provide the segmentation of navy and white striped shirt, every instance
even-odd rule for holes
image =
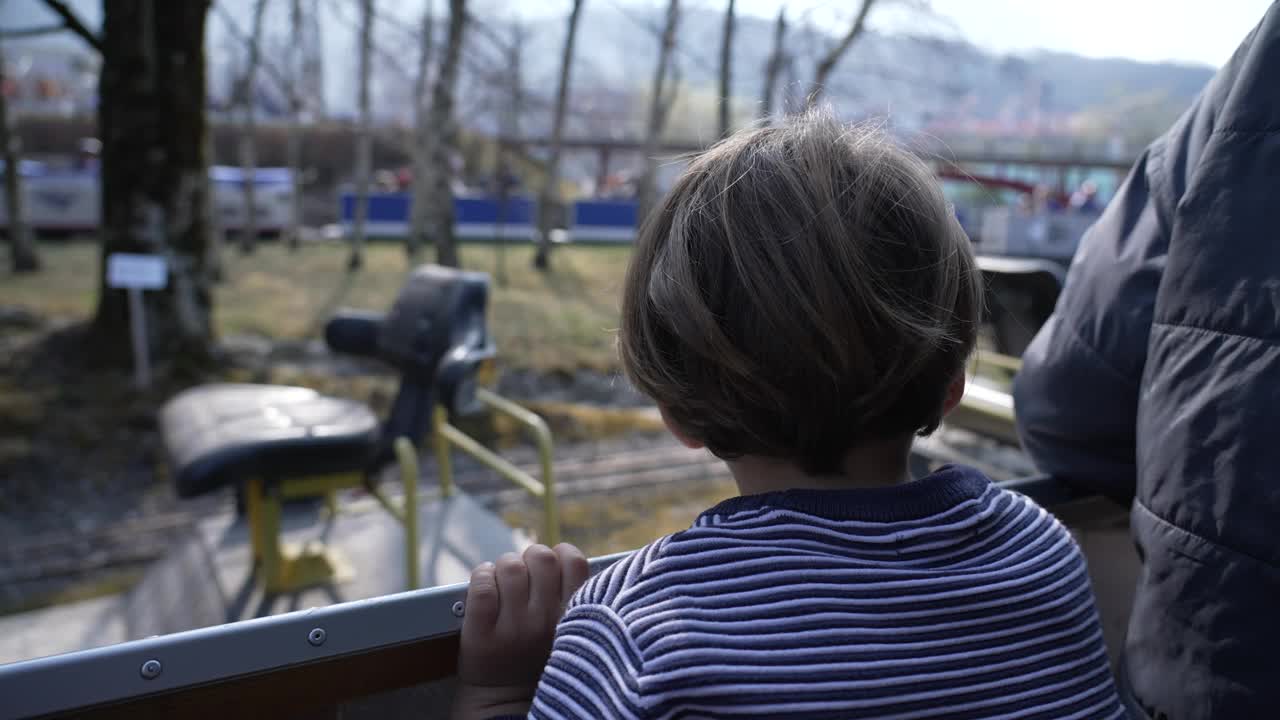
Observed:
[[[799,490],[733,498],[702,514],[691,529],[660,539],[594,577],[577,593],[557,630],[553,651],[534,698],[531,716],[584,718],[785,717],[903,718],[1122,718],[1083,556],[1070,534],[1051,515],[1022,495],[1000,489],[975,470],[952,465],[921,480],[894,487],[835,491]]]

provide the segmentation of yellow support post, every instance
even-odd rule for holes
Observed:
[[[416,452],[411,442],[407,438],[401,437],[396,439],[394,447],[397,455],[402,482],[404,487],[403,514],[402,518],[406,537],[406,575],[409,590],[417,589],[420,584],[420,569],[418,559],[418,519],[419,511],[417,499],[417,488],[419,477],[419,469]]]
[[[966,388],[965,393],[960,402],[947,417],[946,421],[952,426],[962,428],[1001,440],[1017,447],[1020,441],[1017,431],[1012,400],[1009,394],[993,390],[976,383],[970,383]]]
[[[442,406],[436,406],[433,412],[433,420],[432,441],[436,457],[437,470],[442,496],[445,498],[452,497],[454,486],[449,443],[442,430],[448,423],[447,410]]]
[[[333,493],[337,488],[349,486],[359,475],[345,474],[323,477],[286,480],[269,489],[261,478],[253,478],[246,485],[246,500],[252,556],[261,573],[264,590],[269,594],[288,593],[319,585],[347,581],[354,573],[338,554],[322,546],[288,547],[281,541],[282,499]]]
[[[487,388],[492,387],[496,384],[497,378],[497,369],[496,362],[493,358],[489,358],[480,362],[476,372],[476,381],[479,386]]]
[[[342,489],[358,487],[362,486],[364,482],[364,474],[356,472],[329,475],[294,477],[282,480],[279,485],[279,494],[282,499],[289,499],[323,497]]]
[[[262,508],[263,496],[262,481],[257,478],[252,478],[246,483],[245,496],[250,542],[252,550],[252,559],[254,563],[262,563],[264,559],[263,553],[265,545],[262,534]]]
[[[543,502],[545,543],[552,546],[560,541],[560,526],[557,495],[554,482],[553,461],[553,443],[551,431],[544,420],[537,414],[485,388],[477,388],[477,398],[490,407],[513,418],[531,430],[538,449],[541,473],[541,498]]]
[[[255,480],[255,490],[258,497],[258,531],[261,542],[260,551],[264,585],[268,593],[274,592],[280,589],[285,562],[282,556],[280,544],[281,518],[280,499],[272,495],[261,480]]]
[[[1020,369],[1021,363],[1020,358],[1006,355],[992,351],[984,351],[980,350],[974,354],[974,361],[975,367],[988,367],[1000,369],[1012,373],[1016,373]]]
[[[330,520],[336,519],[339,510],[339,506],[337,500],[337,493],[335,489],[329,489],[324,495],[327,514]]]
[[[554,485],[552,436],[549,428],[540,416],[480,386],[476,391],[476,398],[493,410],[509,416],[532,431],[539,453],[541,480],[535,478],[449,423],[447,409],[440,405],[434,410],[431,442],[435,450],[442,493],[446,498],[452,494],[455,488],[449,447],[455,446],[498,474],[542,500],[544,516],[543,532],[539,539],[549,545],[558,544],[560,537],[560,523],[557,498]]]
[[[544,485],[521,469],[492,451],[476,440],[450,424],[446,423],[440,427],[440,431],[447,441],[503,477],[518,485],[533,495],[540,497],[544,494]]]

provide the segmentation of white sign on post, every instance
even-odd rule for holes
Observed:
[[[163,289],[167,283],[167,262],[164,256],[122,253],[116,253],[108,256],[107,283],[109,287],[127,289],[129,299],[131,332],[135,365],[135,381],[139,388],[144,389],[150,385],[150,371],[145,312],[145,306],[142,300],[142,290]]]
[[[167,281],[167,264],[165,256],[122,253],[115,253],[108,257],[107,281],[110,287],[145,290],[163,289]]]

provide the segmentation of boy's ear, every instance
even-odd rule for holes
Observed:
[[[961,370],[947,387],[943,409],[943,416],[948,414],[960,403],[965,391],[966,383],[965,371]]]
[[[673,422],[664,408],[659,407],[659,412],[664,423],[673,436],[683,445],[691,449],[700,449],[706,446],[703,443],[688,436]]]

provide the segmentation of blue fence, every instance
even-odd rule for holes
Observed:
[[[478,197],[454,198],[455,232],[459,238],[492,239],[500,236],[508,239],[531,240],[537,236],[537,207],[532,197],[514,195],[503,203],[494,198]],[[585,200],[574,203],[570,210],[568,239],[572,242],[595,242],[628,243],[634,239],[637,225],[637,206],[634,200]],[[407,193],[371,193],[368,199],[366,231],[369,236],[404,237],[409,231],[411,212],[411,196]],[[350,231],[353,223],[355,204],[354,192],[343,192],[340,196],[340,222],[345,230]]]
[[[569,231],[571,241],[580,242],[615,242],[628,243],[634,240],[638,221],[638,210],[636,200],[589,200],[577,202],[572,206]]]
[[[260,167],[255,169],[253,177],[255,186],[265,185],[292,186],[292,172],[289,168],[279,167]],[[209,170],[211,180],[218,184],[243,185],[245,175],[241,167],[229,166],[211,166]]]
[[[525,196],[513,196],[504,202],[491,198],[462,197],[454,199],[455,233],[459,238],[490,239],[501,237],[508,239],[531,240],[536,236],[536,205],[532,198]],[[403,237],[409,233],[411,213],[411,196],[407,193],[371,193],[368,198],[366,221],[366,231],[369,236]],[[344,230],[351,231],[355,210],[355,193],[345,192],[340,195],[340,221]]]

